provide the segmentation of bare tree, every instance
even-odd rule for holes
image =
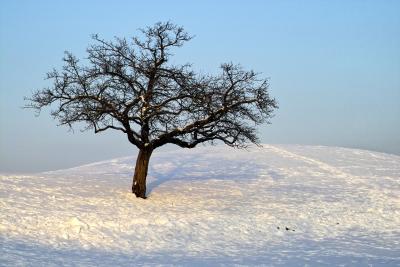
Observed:
[[[155,149],[169,143],[185,148],[193,148],[200,143],[220,141],[230,146],[240,148],[245,147],[248,142],[258,144],[255,126],[268,121],[277,105],[275,100],[268,95],[268,80],[259,78],[257,73],[243,70],[240,66],[229,63],[221,65],[221,73],[217,75],[200,75],[191,70],[191,65],[174,65],[170,63],[173,48],[180,47],[192,38],[183,28],[167,22],[141,29],[139,37],[134,37],[129,41],[123,38],[117,38],[113,41],[107,41],[93,35],[95,43],[87,49],[88,56],[83,65],[71,53],[65,52],[63,70],[54,70],[48,73],[47,77],[52,80],[52,86],[35,92],[28,98],[26,107],[39,111],[46,106],[52,106],[51,115],[63,125],[71,126],[75,123],[82,122],[87,126],[84,130],[93,129],[97,133],[110,129],[125,133],[130,143],[139,149],[133,180],[132,191],[137,197],[146,198],[146,179],[150,157]]]

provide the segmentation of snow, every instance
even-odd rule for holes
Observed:
[[[145,200],[136,198],[129,192],[135,157],[127,157],[90,164],[70,169],[30,175],[0,175],[0,266],[173,266],[210,266],[252,265],[275,266],[400,266],[400,156],[368,151],[333,147],[289,145],[266,145],[247,150],[236,150],[221,146],[162,152],[154,152],[151,160],[148,181],[149,198]]]

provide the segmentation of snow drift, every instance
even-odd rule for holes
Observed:
[[[265,145],[261,148],[238,150],[225,147],[202,147],[191,150],[179,150],[167,152],[155,152],[151,160],[148,181],[149,198],[145,200],[136,198],[129,192],[135,157],[122,158],[90,164],[75,168],[26,176],[0,176],[0,265],[59,266],[119,266],[162,265],[259,265],[274,266],[325,265],[330,266],[343,264],[351,265],[398,266],[400,262],[400,156],[360,150],[317,146]]]

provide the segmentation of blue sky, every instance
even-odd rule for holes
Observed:
[[[90,132],[81,133],[78,129],[72,133],[52,120],[45,110],[40,117],[34,117],[33,111],[20,109],[24,104],[23,97],[30,95],[31,91],[50,84],[44,80],[46,71],[62,66],[61,58],[66,49],[79,57],[85,56],[85,49],[91,41],[90,36],[94,32],[107,39],[117,36],[128,37],[135,35],[138,28],[169,20],[184,27],[196,37],[184,47],[176,51],[175,61],[180,63],[191,62],[198,71],[214,73],[222,62],[240,63],[246,68],[255,70],[270,78],[271,94],[278,100],[280,107],[270,125],[261,126],[259,131],[262,142],[340,146],[360,148],[400,154],[400,72],[400,1],[190,1],[10,1],[0,1],[0,172],[25,172],[57,169],[124,155],[135,155],[137,151],[120,133],[107,133],[95,135]]]

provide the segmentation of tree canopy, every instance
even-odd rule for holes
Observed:
[[[36,91],[30,99],[28,106],[39,110],[52,104],[54,109],[51,113],[61,124],[71,126],[77,122],[85,122],[88,129],[93,129],[96,133],[111,129],[120,131],[126,134],[129,141],[140,149],[148,146],[154,149],[170,142],[181,147],[191,148],[202,142],[219,140],[228,145],[240,147],[249,142],[258,143],[255,126],[268,121],[277,105],[275,100],[268,95],[268,79],[259,78],[257,72],[244,70],[241,66],[230,63],[220,65],[221,73],[217,75],[200,75],[193,71],[190,64],[180,65],[169,64],[173,48],[179,47],[192,38],[182,28],[168,22],[158,24],[141,30],[142,36],[130,39],[118,38],[113,41],[106,41],[93,34],[94,44],[87,49],[87,65],[81,65],[78,59],[70,53],[66,51],[62,70],[52,70],[46,77],[54,82],[52,87]]]

